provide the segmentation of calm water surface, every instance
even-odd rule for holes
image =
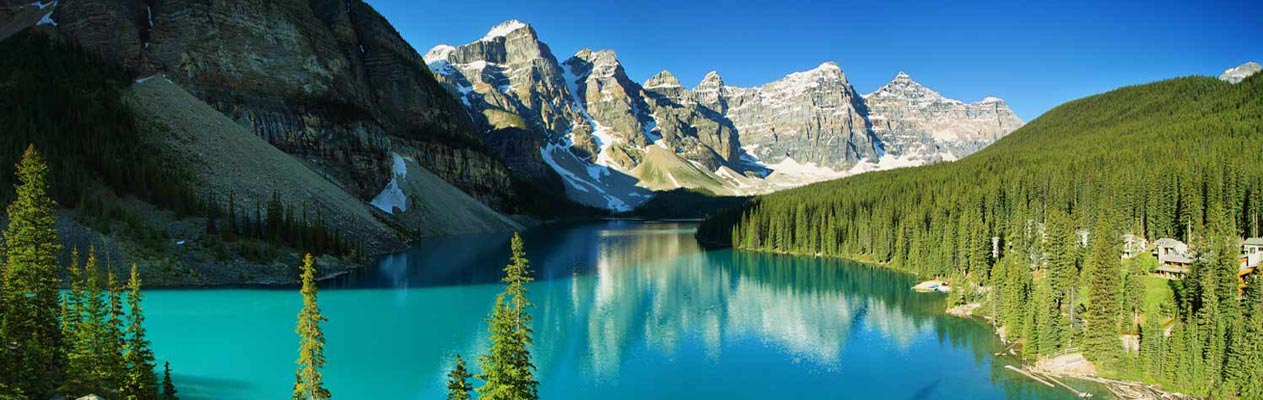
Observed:
[[[540,280],[529,286],[535,317],[535,354],[543,399],[773,399],[796,398],[916,399],[1073,399],[1064,389],[1050,389],[1002,368],[1015,360],[991,356],[1001,348],[984,323],[942,316],[943,296],[913,293],[911,276],[846,261],[698,249],[691,224],[614,222],[542,227],[525,234],[528,254]],[[484,319],[501,287],[497,280],[508,257],[508,235],[478,235],[427,240],[411,250],[382,258],[376,267],[325,285],[318,298],[325,314],[328,364],[324,371],[328,388],[340,399],[444,399],[444,376],[457,353],[472,361],[487,347]],[[153,345],[160,362],[170,361],[183,399],[287,399],[293,382],[297,340],[293,330],[301,300],[296,290],[223,289],[149,291],[145,306]]]

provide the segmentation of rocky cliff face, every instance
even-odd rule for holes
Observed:
[[[650,198],[635,170],[647,160],[688,160],[714,169],[734,161],[739,149],[732,125],[713,113],[707,114],[681,92],[673,95],[663,87],[647,89],[628,77],[614,51],[582,50],[560,63],[529,25],[512,20],[494,27],[478,41],[459,46],[438,45],[425,54],[426,63],[449,91],[466,105],[484,130],[484,137],[512,167],[541,177],[551,173],[561,177],[570,196],[588,205],[625,210]],[[647,159],[647,147],[656,146],[670,151]]]
[[[907,73],[899,72],[893,80],[876,91],[864,96],[869,112],[868,116],[873,131],[882,142],[886,153],[909,162],[928,163],[961,158],[982,148],[1021,126],[1022,122],[1000,98],[988,97],[977,103],[967,103],[947,98],[915,81]]]
[[[465,109],[434,80],[421,57],[381,15],[359,0],[206,1],[200,0],[74,0],[56,5],[57,31],[90,53],[144,76],[162,71],[189,91],[277,147],[306,160],[363,200],[373,197],[388,182],[391,151],[414,155],[424,166],[484,202],[500,209],[511,209],[508,171],[483,145]]]
[[[788,158],[801,163],[812,163],[839,169],[845,169],[863,160],[876,160],[879,156],[880,145],[873,135],[863,112],[863,100],[850,85],[841,69],[835,63],[827,62],[811,70],[794,73],[774,82],[755,88],[738,88],[726,86],[717,73],[708,74],[693,91],[698,102],[719,112],[733,123],[747,152],[763,163],[778,163]]]
[[[462,46],[438,45],[426,53],[426,62],[452,94],[462,102],[478,120],[486,141],[514,168],[542,177],[551,171],[561,177],[570,196],[589,205],[618,209],[635,206],[650,196],[644,189],[663,190],[686,187],[722,194],[746,194],[766,192],[865,171],[951,160],[971,153],[1022,125],[1002,101],[991,98],[971,104],[945,98],[901,75],[894,82],[866,97],[857,93],[837,64],[830,62],[758,87],[742,88],[727,85],[717,72],[708,73],[696,87],[687,90],[673,74],[663,70],[640,85],[629,78],[613,50],[582,50],[560,64],[530,25],[510,20],[491,29],[482,39]]]

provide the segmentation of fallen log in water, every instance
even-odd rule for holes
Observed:
[[[1053,384],[1033,375],[1025,370],[1014,367],[1011,365],[1006,365],[1006,368],[1012,370],[1028,377],[1034,380],[1044,384],[1050,387],[1056,387]]]

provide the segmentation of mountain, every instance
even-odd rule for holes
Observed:
[[[584,204],[623,211],[648,201],[654,191],[688,188],[718,195],[743,195],[763,193],[867,171],[952,160],[969,154],[1023,124],[999,98],[970,104],[945,98],[901,75],[892,83],[867,96],[859,95],[836,63],[829,62],[758,87],[744,88],[727,85],[718,72],[711,72],[690,90],[668,71],[662,71],[641,84],[629,78],[614,50],[581,50],[561,63],[529,24],[514,20],[495,26],[479,40],[461,46],[437,45],[424,58],[440,83],[469,109],[488,143],[511,168],[545,178],[554,173],[562,178],[568,196]]]
[[[1251,61],[1235,67],[1227,69],[1220,75],[1219,79],[1232,83],[1239,83],[1246,78],[1255,74],[1263,70],[1263,66],[1256,62]]]
[[[811,70],[793,73],[779,80],[754,88],[739,88],[726,85],[717,72],[710,73],[693,89],[695,100],[707,107],[718,110],[735,124],[744,149],[760,163],[773,164],[789,159],[802,163],[812,163],[831,168],[845,169],[862,161],[878,159],[881,145],[873,135],[863,111],[863,99],[848,82],[845,75],[836,63],[826,62]]]
[[[1007,106],[1003,100],[993,97],[988,97],[977,103],[967,103],[947,98],[915,81],[901,70],[892,81],[864,97],[873,131],[885,146],[885,152],[898,158],[922,164],[946,160],[954,160],[972,153],[980,149],[1022,126],[1022,122]]]

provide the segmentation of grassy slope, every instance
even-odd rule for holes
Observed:
[[[698,190],[718,195],[724,195],[730,192],[714,174],[676,155],[672,152],[657,146],[649,146],[640,165],[633,169],[631,173],[642,181],[640,185],[655,191],[662,190],[668,190],[680,187]]]

